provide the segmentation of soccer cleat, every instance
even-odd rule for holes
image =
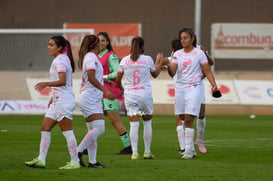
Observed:
[[[131,159],[132,160],[138,160],[139,159],[138,154],[132,154]]]
[[[88,165],[89,168],[105,168],[105,166],[99,162],[98,162],[94,164],[90,163]]]
[[[82,157],[84,153],[78,152],[79,163],[81,167],[85,167],[85,164],[82,158]]]
[[[196,141],[195,143],[198,147],[199,151],[202,153],[206,153],[207,152],[206,148],[203,143],[202,141]]]
[[[29,161],[25,162],[25,165],[33,168],[40,168],[44,169],[46,164],[46,163],[39,160],[37,159],[39,158],[35,158],[31,161]]]
[[[82,153],[83,154],[88,155],[88,153],[87,149],[84,149]]]
[[[73,164],[70,162],[66,162],[68,163],[64,166],[59,168],[60,169],[77,169],[81,167],[80,164]]]
[[[183,155],[185,151],[185,149],[181,150],[180,148],[177,152],[177,154]]]
[[[144,157],[143,155],[144,159],[154,159],[156,157],[151,153],[144,153]]]
[[[190,152],[184,152],[184,155],[180,158],[185,159],[191,159],[197,156],[196,152],[194,151]]]
[[[131,146],[127,146],[129,147],[126,147],[119,152],[118,154],[132,154],[132,150]]]

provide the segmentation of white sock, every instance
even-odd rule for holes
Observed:
[[[180,125],[176,127],[177,135],[179,144],[180,150],[184,150],[185,148],[185,135],[184,126],[182,125]]]
[[[186,153],[194,151],[194,146],[193,142],[194,134],[194,129],[192,128],[185,128],[185,145],[186,143],[185,147],[185,151]]]
[[[88,153],[89,163],[95,164],[96,163],[97,163],[96,157],[97,155],[97,147],[98,149],[97,144],[97,139],[93,139],[92,142],[92,144],[91,145],[87,147]]]
[[[51,132],[41,131],[40,149],[38,159],[39,160],[43,162],[45,162],[46,161],[46,157],[48,152],[49,146],[50,148],[51,138]]]
[[[95,139],[93,139],[91,145],[87,147],[89,161],[90,163],[94,164],[98,161],[96,159],[97,151],[97,140]],[[92,122],[86,122],[86,125],[88,129],[88,131],[92,130],[93,128]]]
[[[91,145],[92,145],[93,140],[98,138],[99,136],[105,132],[105,124],[104,120],[96,120],[87,124],[88,129],[90,129],[92,126],[92,129],[88,131],[88,132],[82,140],[79,146],[78,147],[78,152],[83,152],[83,150],[87,148]]]
[[[206,123],[206,119],[205,117],[202,119],[197,119],[197,124],[196,122],[197,126],[196,124],[197,130],[197,141],[202,141],[204,136],[205,129]]]
[[[131,154],[137,155],[138,153],[138,135],[139,125],[139,121],[135,121],[137,122],[130,122],[130,138],[131,142],[132,150],[133,153]]]
[[[143,136],[145,149],[145,153],[151,153],[150,149],[152,141],[152,120],[147,120],[149,121],[145,121],[143,122],[144,128]]]
[[[71,161],[71,163],[75,165],[80,163],[79,162],[77,152],[77,143],[73,130],[68,130],[70,131],[63,131],[63,134],[66,139],[69,153],[70,153]]]

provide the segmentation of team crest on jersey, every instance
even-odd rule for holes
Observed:
[[[183,67],[184,65],[185,67],[191,64],[192,62],[192,60],[190,59],[185,59],[183,63]]]

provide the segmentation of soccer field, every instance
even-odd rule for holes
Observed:
[[[180,155],[176,153],[178,146],[176,134],[175,120],[174,116],[154,116],[153,121],[153,136],[152,151],[156,158],[153,160],[130,160],[130,155],[119,155],[115,154],[122,148],[121,142],[115,130],[106,116],[106,132],[98,140],[98,160],[107,166],[103,169],[84,168],[73,170],[59,170],[58,168],[70,160],[66,145],[66,141],[57,125],[53,130],[51,145],[47,158],[47,164],[45,169],[35,169],[24,166],[24,162],[32,159],[38,156],[40,137],[40,126],[43,115],[0,115],[0,181],[13,180],[33,180],[38,181],[49,180],[53,181],[58,180],[69,181],[78,180],[92,180],[97,181],[104,180],[131,181],[135,180],[139,181],[146,180],[169,180],[173,181],[190,180],[229,180],[248,180],[246,181],[257,180],[262,181],[273,180],[273,116],[257,116],[256,119],[250,119],[249,116],[207,116],[207,123],[204,142],[207,146],[208,153],[204,154],[200,154],[196,148],[198,156],[190,160],[182,160]],[[75,116],[73,125],[75,134],[79,143],[86,132],[86,126],[81,116]],[[143,154],[143,142],[142,133],[143,125],[140,124],[139,150],[141,157]],[[129,131],[129,126],[127,117],[122,117],[123,122]],[[87,163],[87,155],[83,158]]]

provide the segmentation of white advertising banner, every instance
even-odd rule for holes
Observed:
[[[213,98],[211,94],[211,88],[209,83],[206,79],[205,82],[205,89],[206,103],[209,104],[239,104],[239,100],[232,80],[217,80],[218,86],[223,96],[220,98]],[[153,91],[153,98],[154,104],[174,104],[174,95],[175,91],[174,86],[174,81],[172,80],[151,80],[151,83]]]
[[[251,80],[217,80],[218,87],[222,93],[222,98],[213,98],[211,95],[211,91],[209,82],[205,78],[205,88],[206,104],[241,104],[264,105],[273,105],[273,81]],[[174,104],[174,95],[175,91],[174,86],[174,81],[171,79],[164,80],[151,80],[153,99],[155,104]],[[27,78],[27,83],[30,94],[32,100],[36,101],[40,100],[44,100],[48,101],[50,98],[50,88],[47,88],[41,91],[37,91],[34,89],[34,85],[42,81],[48,81],[45,79],[37,79]],[[80,92],[81,79],[73,79],[73,90],[75,97],[76,102],[78,103]]]
[[[242,104],[251,105],[273,105],[273,81],[252,80],[251,80],[234,80],[235,86],[237,90],[238,95],[240,99],[240,103]]]
[[[239,99],[236,92],[236,88],[235,88],[232,80],[217,80],[217,85],[222,94],[222,97],[218,98],[216,98],[212,97],[211,87],[207,79],[205,79],[205,90],[206,100],[206,104],[240,104]]]
[[[50,87],[48,87],[40,91],[36,91],[34,87],[37,83],[42,82],[49,81],[48,79],[34,78],[26,78],[27,85],[30,95],[31,99],[34,100],[46,100],[48,101],[50,99],[51,91]]]
[[[35,113],[39,114],[44,113],[46,112],[48,105],[48,101],[30,101],[18,100],[16,101],[12,100],[9,100],[5,101],[0,101],[0,114],[3,113]]]
[[[272,59],[273,55],[273,24],[266,24],[260,23],[262,24],[244,23],[215,23],[211,25],[211,53],[214,58],[243,59]]]
[[[170,79],[171,80],[151,80],[152,92],[153,96],[153,100],[154,104],[174,104],[174,91],[175,93],[174,85],[174,81]]]
[[[51,91],[50,87],[48,87],[40,91],[36,91],[34,88],[35,85],[39,82],[46,81],[50,81],[47,79],[31,78],[27,78],[26,80],[30,95],[32,100],[49,100],[51,95]],[[75,96],[76,102],[78,102],[80,93],[81,84],[81,80],[79,79],[73,79],[73,91]]]

